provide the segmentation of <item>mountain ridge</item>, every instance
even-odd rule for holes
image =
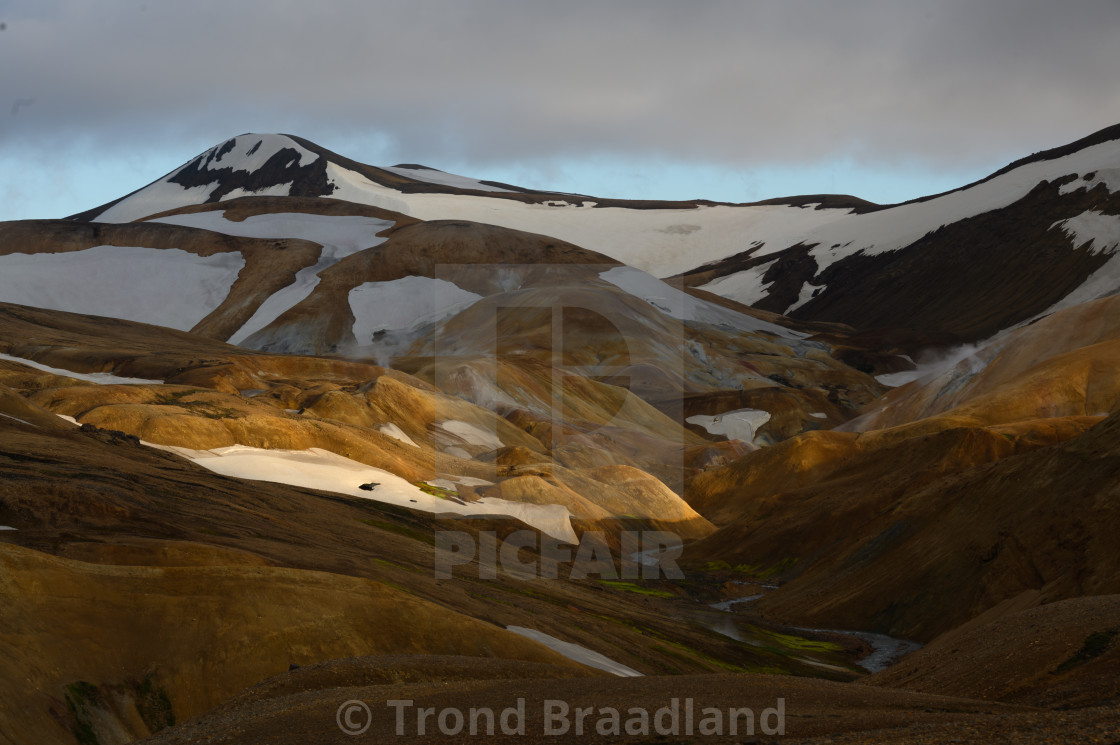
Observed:
[[[1113,125],[1068,144],[1023,157],[984,178],[957,189],[893,205],[878,205],[841,195],[786,197],[742,204],[693,201],[617,200],[488,184],[430,168],[374,167],[341,156],[302,138],[288,135],[241,135],[200,154],[175,171],[126,197],[69,219],[114,222],[146,219],[173,209],[249,196],[325,197],[372,205],[423,220],[463,219],[553,236],[659,276],[748,305],[805,321],[843,323],[861,330],[897,329],[916,339],[945,333],[961,343],[979,340],[1092,292],[1097,297],[1120,291],[1119,241],[1095,242],[1089,224],[1120,215],[1115,190],[1120,189],[1120,125]],[[1016,285],[1019,289],[1004,297],[992,295],[990,287]],[[970,285],[960,282],[961,268],[967,269]],[[905,276],[912,286],[899,285],[898,276]]]

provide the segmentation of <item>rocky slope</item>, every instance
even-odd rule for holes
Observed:
[[[0,414],[0,523],[7,528],[0,537],[4,629],[1,679],[8,688],[0,737],[5,742],[125,742],[202,713],[251,684],[289,668],[357,655],[417,653],[479,656],[548,663],[533,670],[536,677],[572,675],[572,664],[543,646],[502,630],[508,626],[532,628],[605,654],[644,673],[714,672],[731,668],[811,672],[820,663],[851,677],[837,653],[805,648],[793,637],[748,636],[750,644],[716,634],[649,602],[672,603],[675,593],[611,587],[598,581],[544,581],[506,576],[483,582],[465,571],[449,581],[434,577],[434,529],[493,530],[503,535],[528,526],[492,514],[467,520],[330,491],[220,475],[172,452],[154,448],[123,432],[70,424],[5,386]],[[12,363],[4,368],[4,381],[56,397],[79,382]],[[591,473],[607,482],[622,485],[616,474]],[[77,389],[115,387],[90,383]]]

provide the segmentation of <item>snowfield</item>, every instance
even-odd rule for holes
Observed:
[[[860,251],[870,256],[903,248],[941,226],[1014,203],[1041,182],[1073,174],[1096,173],[1095,180],[1075,182],[1084,186],[1105,182],[1110,189],[1120,184],[1120,176],[1115,169],[1101,169],[1102,164],[1120,166],[1120,142],[1112,140],[1061,158],[1024,165],[981,184],[928,200],[859,215],[843,209],[820,209],[779,205],[702,207],[695,209],[644,210],[594,207],[594,201],[577,205],[557,200],[562,206],[539,205],[479,196],[432,194],[403,194],[340,168],[328,169],[341,198],[381,206],[424,219],[466,219],[553,236],[599,252],[660,277],[669,276],[755,248],[755,256],[767,256],[799,243],[818,244],[811,251],[820,269]],[[754,286],[730,286],[723,278],[704,288],[747,303]]]
[[[204,257],[178,249],[157,249],[140,247],[98,246],[80,251],[49,254],[11,254],[0,257],[0,301],[49,309],[118,318],[188,331],[223,302],[246,262],[239,253],[220,253]]]
[[[597,252],[662,278],[747,250],[754,241],[784,241],[792,232],[831,221],[848,210],[819,210],[778,205],[745,207],[718,206],[694,208],[645,210],[612,207],[598,208],[593,201],[580,200],[577,205],[561,199],[544,204],[529,204],[512,200],[469,195],[437,194],[406,194],[376,183],[355,172],[330,164],[327,169],[328,177],[337,188],[332,197],[394,210],[423,220],[458,219],[491,224],[555,237]]]
[[[1056,159],[1026,164],[979,184],[927,200],[859,214],[847,209],[817,209],[817,205],[705,206],[675,209],[638,209],[596,206],[596,202],[577,195],[560,196],[538,205],[493,196],[425,193],[405,194],[334,163],[326,163],[327,180],[336,188],[330,197],[380,207],[425,220],[456,219],[487,223],[558,238],[600,253],[658,277],[668,277],[746,252],[755,257],[773,256],[795,245],[806,244],[820,271],[859,252],[871,256],[902,249],[940,227],[1015,203],[1040,183],[1074,175],[1078,179],[1060,187],[1063,193],[1102,185],[1115,192],[1120,186],[1120,141],[1108,141]],[[100,214],[100,221],[125,221],[170,208],[204,201],[208,189],[186,190],[166,182],[166,177]],[[295,142],[276,134],[238,137],[235,148],[209,167],[258,168],[269,151],[284,146],[303,151]],[[713,280],[702,288],[747,304],[756,303],[767,294],[762,279],[767,265]],[[431,169],[391,167],[384,169],[411,178],[460,188],[497,190],[472,179]],[[807,282],[786,312],[809,301],[818,288]],[[263,143],[250,157],[249,142]],[[287,187],[279,184],[273,188],[282,193]]]
[[[349,292],[349,302],[354,318],[353,333],[360,346],[370,344],[374,334],[380,331],[410,331],[449,317],[482,299],[481,295],[464,290],[446,280],[417,276],[408,276],[396,280],[364,283]]]
[[[156,222],[209,230],[229,235],[262,239],[301,238],[324,246],[318,262],[297,272],[294,282],[267,298],[248,321],[230,337],[230,343],[241,344],[254,333],[266,327],[282,314],[308,297],[320,281],[319,273],[350,255],[382,243],[387,239],[376,234],[394,226],[394,222],[361,216],[333,216],[302,213],[276,213],[251,216],[242,221],[227,220],[223,210],[176,215],[151,220]]]
[[[486,498],[470,503],[462,503],[444,499],[425,493],[417,486],[387,471],[372,467],[319,448],[300,451],[262,449],[239,445],[210,450],[200,450],[143,443],[150,446],[176,453],[216,473],[227,476],[278,483],[348,495],[432,513],[466,516],[498,516],[513,517],[561,541],[578,543],[567,508],[559,505],[541,505]],[[378,483],[377,487],[370,491],[359,489],[365,483]]]
[[[384,242],[385,238],[375,235],[392,227],[394,222],[370,217],[349,215],[338,216],[302,213],[275,213],[252,215],[240,221],[227,219],[225,210],[172,215],[154,219],[149,222],[168,224],[208,230],[234,236],[264,239],[303,239],[335,248],[343,257]]]
[[[187,188],[166,180],[177,174],[183,168],[179,168],[158,181],[125,198],[98,215],[94,221],[106,223],[126,223],[170,209],[205,203],[213,189],[217,186],[217,175],[211,184]]]

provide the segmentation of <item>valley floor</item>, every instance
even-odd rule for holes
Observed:
[[[153,745],[184,745],[197,742],[290,745],[360,742],[442,743],[469,740],[440,733],[433,717],[424,736],[417,734],[413,711],[404,719],[405,735],[397,735],[396,709],[385,705],[388,700],[413,700],[417,708],[456,709],[468,716],[471,708],[489,708],[498,713],[525,698],[524,735],[494,736],[495,741],[534,743],[564,742],[705,743],[777,742],[796,743],[1095,743],[1114,744],[1120,736],[1120,710],[1113,706],[1070,710],[1047,710],[868,686],[780,676],[740,675],[675,676],[622,679],[509,679],[514,672],[501,662],[482,663],[474,674],[490,673],[505,680],[458,681],[443,679],[404,685],[363,686],[363,667],[379,662],[358,660],[330,663],[281,675],[243,694],[221,708],[149,740]],[[746,731],[746,717],[738,718],[739,732],[730,735],[727,718],[723,735],[686,734],[684,720],[678,720],[678,735],[658,736],[651,720],[649,735],[603,736],[593,729],[601,708],[617,708],[625,724],[631,706],[648,711],[652,721],[659,707],[668,706],[673,698],[693,698],[698,728],[702,707],[728,711],[747,706],[754,712],[755,734]],[[573,729],[564,735],[545,735],[544,701],[564,701],[570,708],[595,707],[582,735],[575,734],[573,714],[565,718]],[[335,719],[339,706],[350,700],[368,703],[373,726],[359,737],[343,733]],[[777,705],[784,698],[785,734],[765,734],[762,724],[773,727],[777,719],[765,720],[763,710]]]

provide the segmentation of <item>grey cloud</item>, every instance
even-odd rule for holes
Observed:
[[[411,160],[499,163],[602,154],[722,163],[737,167],[849,157],[873,164],[905,163],[957,167],[1054,146],[1120,120],[1115,65],[1120,56],[1120,7],[1113,1],[1060,3],[1027,1],[897,3],[884,0],[683,3],[642,0],[539,2],[520,0],[278,2],[90,3],[73,0],[27,1],[5,5],[0,50],[0,100],[9,106],[34,97],[36,104],[0,125],[0,146],[43,148],[77,137],[112,149],[198,139],[209,143],[246,130],[281,131],[346,140],[375,137]]]

